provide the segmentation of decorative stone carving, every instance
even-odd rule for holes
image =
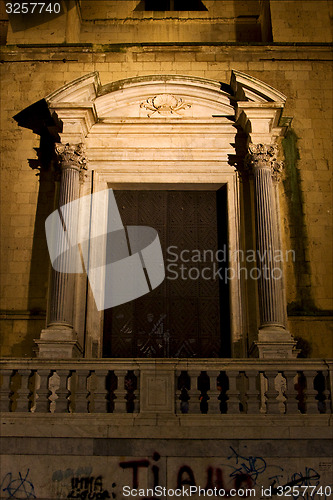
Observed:
[[[176,97],[170,94],[160,94],[148,99],[140,104],[140,108],[144,108],[148,111],[146,116],[151,117],[156,113],[164,116],[170,114],[183,115],[178,111],[182,111],[191,107],[191,104],[185,103],[181,97]]]
[[[75,168],[78,170],[87,170],[87,161],[85,155],[84,148],[82,143],[75,145],[69,143],[65,144],[57,143],[55,146],[55,150],[62,168]]]
[[[257,144],[249,143],[249,153],[246,155],[244,165],[246,170],[250,170],[258,168],[270,168],[272,175],[273,179],[277,181],[280,179],[283,167],[283,162],[277,160],[278,150],[277,145],[273,145]]]

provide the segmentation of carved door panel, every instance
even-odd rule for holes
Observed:
[[[211,254],[215,255],[218,248],[218,238],[216,192],[210,191],[150,191],[114,191],[116,199],[124,225],[145,225],[153,227],[158,231],[162,247],[166,271],[166,277],[163,283],[150,293],[133,301],[105,311],[104,326],[104,356],[117,357],[218,357],[221,351],[220,306],[220,284],[218,279],[213,279],[214,265],[211,261]],[[204,250],[208,251],[204,260]],[[210,271],[202,271],[208,267]]]

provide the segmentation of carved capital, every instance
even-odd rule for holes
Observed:
[[[80,171],[87,170],[87,160],[85,155],[84,148],[82,143],[74,145],[72,144],[63,144],[59,143],[55,145],[55,151],[59,161],[61,169],[67,168],[71,168],[76,169]]]
[[[271,169],[272,176],[275,180],[279,180],[282,172],[283,166],[283,162],[277,160],[278,150],[277,145],[273,145],[257,144],[249,143],[249,151],[245,158],[244,166],[247,171],[252,171],[258,169]]]

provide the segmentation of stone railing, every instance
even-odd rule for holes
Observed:
[[[331,405],[333,362],[324,360],[308,360],[210,359],[87,359],[61,361],[32,359],[27,360],[7,359],[1,362],[1,412],[51,413],[148,414],[157,413],[178,415],[201,414],[203,419],[205,414],[237,415],[270,414],[288,415],[297,414],[331,414]]]

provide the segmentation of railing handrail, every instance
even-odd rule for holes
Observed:
[[[65,359],[19,358],[2,358],[0,361],[0,369],[16,369],[16,367],[36,370],[44,368],[48,368],[59,367],[71,369],[89,369],[91,370],[102,369],[126,368],[127,370],[144,369],[153,369],[158,366],[175,370],[195,370],[199,369],[204,372],[207,369],[231,370],[250,369],[262,370],[274,368],[281,372],[284,369],[302,369],[311,370],[326,369],[330,370],[333,369],[333,359],[307,358],[286,359],[232,358],[234,359],[226,358],[79,358]]]

